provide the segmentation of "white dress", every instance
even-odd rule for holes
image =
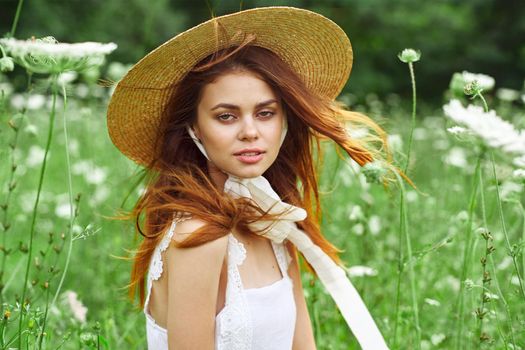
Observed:
[[[272,284],[259,288],[244,289],[238,268],[246,258],[246,251],[243,244],[230,233],[228,237],[227,282],[224,308],[216,315],[215,342],[215,350],[260,350],[264,349],[283,350],[291,350],[296,320],[296,306],[293,293],[293,283],[287,272],[291,258],[283,243],[277,244],[271,241],[272,247],[282,274],[283,278]],[[147,280],[147,287],[144,308],[146,319],[146,326],[148,350],[168,350],[167,330],[157,324],[148,311],[148,304],[150,296],[152,281],[160,278],[163,270],[161,254],[168,247],[176,225],[174,220],[168,232],[156,248],[151,259]]]

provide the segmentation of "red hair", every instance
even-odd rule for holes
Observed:
[[[375,131],[367,140],[384,144],[384,131],[365,115],[346,110],[336,102],[311,92],[298,75],[272,51],[253,45],[254,36],[247,36],[241,45],[219,51],[201,61],[173,89],[169,103],[163,114],[162,126],[158,132],[155,158],[147,168],[147,187],[127,218],[135,219],[137,231],[145,237],[135,254],[129,287],[129,297],[133,300],[138,289],[141,307],[144,303],[145,295],[144,282],[151,257],[155,248],[169,227],[174,215],[184,215],[189,214],[206,222],[205,226],[194,232],[182,242],[171,241],[177,246],[183,248],[196,246],[223,236],[235,229],[242,233],[251,233],[247,223],[260,217],[273,218],[245,198],[234,199],[218,190],[209,177],[206,160],[187,133],[186,126],[193,124],[202,88],[222,74],[241,70],[256,74],[268,84],[281,99],[288,120],[288,132],[276,160],[264,174],[283,201],[305,209],[309,216],[297,224],[317,245],[337,263],[342,264],[338,255],[341,251],[329,242],[321,233],[319,223],[321,213],[316,170],[322,163],[321,140],[332,140],[361,166],[375,159],[380,154],[370,144],[350,138],[346,128],[348,124],[363,125]],[[316,273],[305,259],[309,272]],[[295,255],[297,250],[291,244]]]

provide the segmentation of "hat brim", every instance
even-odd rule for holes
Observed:
[[[251,9],[213,18],[177,35],[152,51],[135,64],[116,86],[108,106],[107,123],[109,134],[112,141],[121,152],[134,161],[143,165],[149,164],[154,156],[155,140],[164,109],[177,84],[191,68],[205,57],[218,50],[238,43],[231,40],[221,42],[221,37],[217,35],[217,21],[227,33],[226,37],[233,38],[238,31],[256,35],[255,45],[266,48],[275,53],[295,71],[312,91],[334,100],[341,91],[349,77],[353,60],[352,48],[349,39],[341,28],[331,20],[314,12],[298,8],[277,6]]]

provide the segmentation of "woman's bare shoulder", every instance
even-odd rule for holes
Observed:
[[[198,246],[190,248],[178,248],[173,244],[170,245],[171,250],[187,250],[189,249],[197,252],[202,251],[207,253],[211,253],[217,257],[224,256],[226,249],[228,239],[227,235],[226,235]],[[178,242],[180,242],[199,229],[206,225],[206,222],[200,219],[196,218],[189,218],[181,221],[177,223],[174,229],[174,233],[172,239]]]

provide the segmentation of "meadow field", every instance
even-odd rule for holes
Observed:
[[[338,99],[350,108],[372,117],[387,133],[387,145],[392,155],[391,164],[404,171],[409,181],[396,176],[389,165],[381,160],[363,169],[329,143],[323,144],[323,159],[319,168],[323,232],[342,252],[348,275],[362,296],[391,349],[525,349],[525,207],[525,85],[519,90],[507,88],[482,72],[449,71],[450,84],[440,97],[427,101],[396,93],[356,95],[345,91]],[[133,223],[111,218],[132,208],[144,189],[142,169],[126,158],[113,145],[106,129],[106,108],[116,83],[130,67],[106,56],[117,47],[101,46],[80,56],[68,56],[67,45],[60,60],[46,47],[60,44],[48,37],[17,51],[10,39],[0,39],[0,185],[0,349],[146,349],[144,314],[127,296],[132,254],[142,239],[135,231]],[[318,350],[360,349],[323,285],[304,270],[302,279]],[[417,70],[426,64],[424,51],[421,56],[389,58],[416,71],[414,89],[429,82],[418,81]],[[348,126],[349,135],[359,139],[369,131]],[[406,68],[406,82],[411,82],[410,69]]]

